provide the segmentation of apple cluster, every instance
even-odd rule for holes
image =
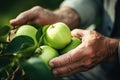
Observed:
[[[8,46],[7,45],[6,51],[5,53],[9,54],[13,54],[13,52],[15,56],[16,55],[21,58],[22,57],[27,58],[34,57],[32,56],[37,57],[42,60],[49,70],[51,70],[50,65],[49,67],[48,63],[51,59],[67,52],[78,46],[81,42],[81,40],[80,39],[76,37],[72,37],[71,35],[71,31],[67,25],[65,23],[61,22],[58,22],[50,25],[42,26],[41,28],[41,26],[37,24],[38,25],[32,25],[28,24],[20,26],[14,35],[12,39],[12,40]]]

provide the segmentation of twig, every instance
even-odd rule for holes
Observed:
[[[14,80],[14,75],[16,74],[20,67],[18,66],[15,70],[6,80]]]

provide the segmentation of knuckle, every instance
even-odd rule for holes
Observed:
[[[91,60],[87,60],[85,63],[85,66],[88,67],[92,64]]]
[[[67,63],[68,64],[73,62],[71,54],[68,54],[66,55]]]
[[[90,69],[93,64],[92,65],[92,60],[87,60],[84,64],[84,69],[86,70]]]
[[[36,6],[31,9],[33,10],[39,10],[43,9],[43,8],[39,6]]]
[[[93,30],[88,30],[87,32],[90,34],[94,32]]]
[[[85,56],[88,56],[90,58],[94,57],[94,53],[93,55],[94,51],[92,48],[88,48],[85,52]],[[86,46],[91,46],[89,44]]]
[[[72,66],[68,66],[67,68],[66,66],[66,72],[68,73],[72,72],[73,69]]]
[[[23,17],[26,12],[27,11],[20,13],[20,16]]]
[[[70,54],[66,54],[55,58],[51,61],[54,65],[54,67],[58,67],[65,66],[73,62],[72,57]]]
[[[42,8],[40,6],[37,6],[33,7],[33,9],[37,9]]]

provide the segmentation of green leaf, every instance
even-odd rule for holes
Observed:
[[[13,54],[17,52],[22,50],[26,50],[26,49],[34,46],[35,45],[34,41],[31,37],[23,35],[15,37],[7,47],[4,52],[6,54]]]
[[[0,27],[0,41],[6,41],[8,34],[9,33],[11,29],[10,26],[4,26]]]
[[[10,64],[11,60],[12,57],[8,56],[0,56],[0,68],[1,68],[9,64]]]
[[[10,26],[6,26],[8,25],[1,27],[0,28],[0,36],[2,36],[8,34],[11,29]]]
[[[30,80],[54,80],[54,78],[51,72],[46,66],[40,58],[33,58],[35,57],[31,58],[27,61],[22,61],[24,60],[20,61],[21,68],[22,67],[23,68],[26,74],[29,79]]]
[[[0,54],[5,54],[3,52],[6,48],[9,43],[8,42],[0,41]]]
[[[38,30],[36,34],[36,38],[38,43],[39,43],[39,46],[42,45],[41,38],[43,34],[43,29],[42,31],[43,27],[43,26],[40,25],[35,23],[30,23],[29,25],[33,26],[34,27]]]
[[[39,44],[39,45],[43,44],[40,42],[40,39],[43,33],[42,31],[42,27],[40,28],[39,28],[36,34],[36,37],[37,41]]]
[[[46,31],[49,26],[50,25],[46,25],[42,27],[42,34],[39,40],[39,44],[42,45],[44,41],[43,41]]]

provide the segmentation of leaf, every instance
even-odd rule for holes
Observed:
[[[8,34],[11,29],[10,26],[5,25],[7,26],[0,27],[0,36],[4,36],[4,35]]]
[[[38,29],[36,36],[36,38],[39,44],[39,46],[43,44],[43,38],[45,34],[47,29],[49,26],[50,25],[46,25]]]
[[[4,42],[0,41],[0,54],[5,54],[3,52],[6,48],[9,43],[10,42]]]
[[[54,80],[53,76],[51,72],[46,66],[40,58],[36,58],[35,57],[31,58],[27,61],[22,61],[24,60],[20,61],[21,68],[22,67],[23,68],[26,74],[29,78],[29,80]]]
[[[49,26],[50,25],[46,25],[42,27],[42,34],[39,40],[39,44],[42,45],[44,41],[43,41],[46,31]]]
[[[12,57],[8,56],[0,56],[0,68],[1,68],[9,64],[10,64],[11,60]]]
[[[33,47],[35,45],[34,41],[31,37],[23,35],[19,36],[18,36],[13,39],[7,47],[4,52],[6,54],[13,54],[18,51],[24,50],[28,48]]]
[[[39,42],[41,37],[43,33],[42,31],[42,27],[40,28],[39,28],[36,34],[36,38],[38,43],[39,43],[40,46],[42,44]]]
[[[9,33],[11,29],[10,26],[4,26],[0,27],[0,41],[6,41],[8,34]]]
[[[41,38],[42,34],[43,36],[43,31],[42,30],[43,26],[40,25],[35,23],[30,23],[29,25],[33,26],[38,30],[36,34],[36,38],[38,43],[39,43],[39,46],[42,45]]]

